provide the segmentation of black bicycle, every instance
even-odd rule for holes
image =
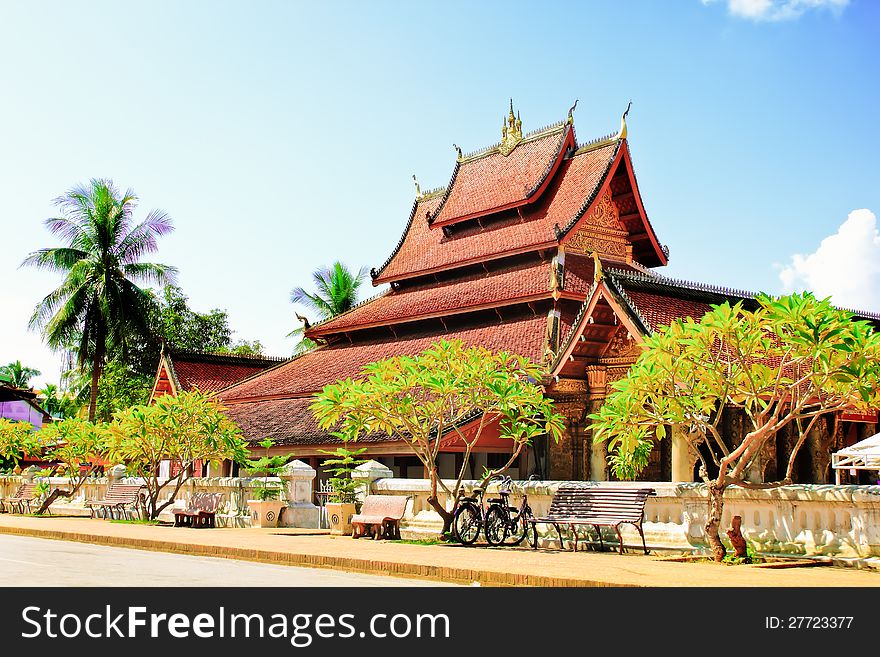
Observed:
[[[495,546],[504,544],[516,546],[528,537],[528,542],[533,548],[537,543],[537,535],[535,525],[530,521],[534,517],[528,502],[527,494],[523,493],[522,499],[518,508],[510,505],[509,500],[512,481],[508,475],[502,479],[499,492],[501,499],[492,501],[486,512],[484,533],[489,544]]]
[[[463,544],[470,545],[476,542],[482,529],[488,543],[493,546],[504,545],[519,545],[528,535],[530,544],[535,545],[537,539],[534,525],[529,520],[533,515],[525,493],[518,509],[510,505],[509,501],[512,479],[507,475],[500,479],[499,498],[488,498],[484,508],[483,499],[485,491],[482,487],[473,488],[473,495],[461,497],[453,518],[453,528],[458,539]]]
[[[453,518],[453,529],[458,540],[465,545],[470,545],[476,542],[482,529],[486,526],[487,511],[484,507],[483,498],[485,491],[483,487],[474,487],[471,495],[460,497]],[[486,500],[490,507],[501,502],[501,498],[492,498]]]

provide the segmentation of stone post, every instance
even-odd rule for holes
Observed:
[[[113,466],[107,470],[108,487],[113,484],[117,483],[125,476],[126,470],[125,465],[118,464]]]
[[[684,434],[686,430],[684,427],[674,426],[671,432],[671,446],[672,450],[671,469],[671,480],[674,482],[694,482],[693,472],[694,468],[694,462],[689,450],[686,438]]]
[[[35,466],[30,466],[23,470],[21,474],[22,478],[25,483],[32,483],[37,473],[40,469]]]
[[[279,478],[283,481],[287,492],[287,506],[283,511],[279,525],[287,527],[318,528],[319,524],[319,509],[312,501],[312,483],[316,475],[316,470],[301,460],[294,460],[283,467],[279,474]]]
[[[374,460],[369,460],[353,470],[351,474],[352,479],[361,481],[362,485],[358,492],[358,499],[362,502],[364,497],[371,492],[372,483],[380,479],[393,478],[393,472],[386,466]]]

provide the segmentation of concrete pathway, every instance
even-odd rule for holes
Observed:
[[[445,583],[357,573],[349,573],[327,569],[309,568],[156,552],[22,536],[0,535],[0,586],[53,586],[168,587],[177,586],[332,587],[348,586],[357,587],[449,586]]]
[[[197,529],[117,523],[97,519],[75,518],[52,518],[0,515],[0,534],[11,534],[202,556],[231,558],[279,565],[330,568],[334,570],[487,585],[554,586],[880,586],[880,572],[828,567],[769,569],[746,566],[734,567],[705,563],[672,563],[634,552],[627,554],[584,552],[577,553],[521,548],[486,548],[451,545],[425,545],[333,537],[318,530],[278,529]]]

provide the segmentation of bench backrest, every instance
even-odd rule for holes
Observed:
[[[37,485],[36,483],[23,483],[14,494],[13,496],[7,499],[14,500],[33,500],[38,496]]]
[[[559,488],[551,503],[549,515],[563,517],[596,517],[638,521],[642,518],[647,497],[654,494],[653,488],[602,487],[564,486]]]
[[[222,493],[206,493],[196,493],[191,497],[187,509],[194,511],[201,511],[207,513],[216,513],[222,498]]]
[[[409,497],[405,496],[387,495],[366,495],[360,514],[368,516],[379,516],[402,520]]]
[[[114,503],[124,503],[137,501],[140,491],[145,487],[141,484],[127,484],[117,483],[111,485],[108,489],[105,495],[104,501]]]

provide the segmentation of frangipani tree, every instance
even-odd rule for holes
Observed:
[[[666,438],[666,426],[682,428],[692,455],[701,462],[700,473],[709,490],[709,512],[705,530],[716,560],[723,560],[726,550],[719,537],[724,491],[730,484],[750,488],[770,488],[791,483],[797,455],[818,420],[846,409],[864,410],[880,406],[880,334],[875,333],[869,323],[855,320],[851,313],[834,308],[828,299],[818,300],[808,292],[775,299],[761,294],[756,310],[746,310],[741,303],[716,305],[699,322],[689,318],[676,321],[644,340],[644,351],[625,378],[613,384],[613,391],[599,411],[591,416],[595,440],[608,440],[614,474],[623,479],[634,478],[645,465],[656,440]],[[782,480],[771,482],[750,482],[746,478],[749,468],[771,439],[787,426],[797,436]],[[723,436],[719,426],[724,408],[740,408],[745,418],[743,433],[736,437]],[[710,476],[708,458],[713,459],[718,475]]]
[[[441,490],[457,503],[461,484],[470,455],[487,427],[497,420],[501,436],[511,441],[510,457],[505,465],[488,473],[486,480],[511,466],[526,446],[538,435],[548,435],[557,442],[563,431],[564,418],[553,410],[552,402],[545,398],[540,384],[541,370],[527,358],[501,351],[496,353],[482,347],[465,347],[460,340],[439,342],[416,356],[400,356],[378,361],[363,367],[363,378],[343,380],[325,387],[311,407],[320,427],[326,430],[336,429],[336,435],[352,441],[369,434],[380,433],[403,440],[426,468],[432,483],[428,503],[444,519],[444,533],[450,530],[452,515],[439,500]],[[442,438],[452,434],[463,448],[464,460],[455,482],[450,488],[440,477],[436,463]],[[471,421],[476,422],[476,430],[467,433],[462,428]]]
[[[107,451],[109,439],[109,432],[106,424],[95,424],[79,418],[71,418],[48,424],[36,434],[43,451],[43,459],[56,463],[55,475],[67,477],[69,483],[63,487],[55,487],[50,490],[36,513],[41,515],[59,498],[71,498],[78,492],[89,476],[93,475],[104,463],[103,458]]]
[[[40,444],[33,426],[27,422],[14,421],[4,418],[0,418],[0,461],[18,465],[24,456],[38,454],[40,450]]]
[[[193,390],[161,397],[151,406],[138,405],[118,412],[110,426],[109,459],[113,462],[126,464],[130,472],[144,479],[148,494],[147,505],[150,519],[156,519],[161,512],[173,502],[182,485],[193,476],[193,466],[198,461],[230,460],[243,463],[247,456],[247,445],[241,436],[239,427],[224,414],[225,408],[212,396]],[[163,461],[169,462],[172,474],[167,480],[160,479],[160,467]],[[160,504],[159,497],[170,486],[170,497]]]

